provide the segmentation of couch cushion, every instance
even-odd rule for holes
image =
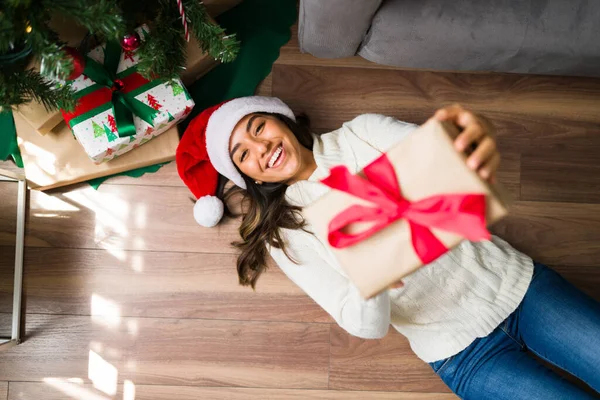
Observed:
[[[355,55],[369,28],[373,17],[380,5],[382,0],[302,0],[300,4],[299,23],[299,43],[301,51],[310,53],[316,57],[329,58],[335,58],[346,57]]]
[[[575,0],[500,0],[493,2],[479,2],[471,0],[426,0],[422,1],[400,0],[386,0],[375,16],[370,30],[359,51],[361,56],[378,63],[413,68],[466,71],[489,71],[546,74],[592,76],[600,76],[600,48],[597,44],[600,39],[600,5],[597,1]]]

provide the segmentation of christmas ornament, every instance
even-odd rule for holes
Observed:
[[[130,52],[137,49],[140,45],[141,44],[141,40],[139,35],[136,31],[131,34],[125,35],[122,40],[121,43],[122,48],[126,51]]]
[[[184,32],[186,41],[189,42],[189,31],[187,23],[187,19],[185,13],[185,11],[183,7],[182,0],[177,0],[180,16],[181,14],[182,23],[184,27]]]
[[[76,79],[83,74],[85,67],[85,60],[83,56],[79,53],[77,49],[68,46],[63,49],[72,59],[73,65],[73,69],[71,73],[67,78],[68,80],[72,80]]]

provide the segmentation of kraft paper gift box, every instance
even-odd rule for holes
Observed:
[[[397,145],[365,168],[358,175],[353,175],[343,166],[332,168],[330,176],[320,181],[332,189],[302,211],[313,233],[329,246],[342,268],[364,298],[370,298],[443,254],[464,240],[485,240],[490,238],[486,227],[507,215],[508,198],[501,186],[488,184],[466,165],[466,156],[454,150],[453,139],[458,133],[457,128],[450,124],[429,120]]]
[[[179,140],[177,126],[173,127],[152,141],[129,153],[105,163],[95,165],[76,140],[68,126],[63,122],[45,136],[40,135],[18,114],[14,113],[19,146],[24,165],[24,171],[30,188],[42,191],[61,187],[156,164],[174,160]]]

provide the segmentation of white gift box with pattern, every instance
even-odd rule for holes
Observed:
[[[63,111],[63,116],[71,128],[75,137],[95,163],[101,163],[123,154],[151,140],[186,118],[195,104],[179,78],[147,81],[135,71],[139,60],[135,50],[127,51],[119,48],[120,52],[112,87],[103,82],[95,82],[83,73],[70,83],[79,98],[77,108],[71,113]],[[121,91],[144,105],[137,104],[155,115],[144,119],[132,112],[135,133],[125,137],[123,130],[119,131],[121,126],[112,103],[114,91]],[[113,43],[96,47],[87,54],[88,58],[104,66],[106,57],[115,57],[117,52]],[[143,38],[147,31],[147,27],[143,26],[135,31]]]

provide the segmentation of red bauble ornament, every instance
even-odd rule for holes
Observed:
[[[125,35],[122,40],[121,43],[122,48],[126,51],[131,51],[135,50],[140,46],[141,40],[139,35],[136,31],[131,34]]]
[[[69,80],[73,80],[77,78],[83,74],[85,67],[85,61],[84,57],[80,54],[78,50],[72,47],[64,47],[64,51],[72,58],[73,65],[73,69],[71,73],[67,78]]]

